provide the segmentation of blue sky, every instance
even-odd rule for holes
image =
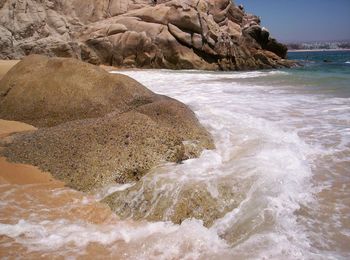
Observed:
[[[340,40],[350,40],[350,0],[235,0],[236,5],[243,4],[247,12],[255,14],[262,18],[262,25],[269,29],[273,37],[283,42],[306,41],[317,41]]]

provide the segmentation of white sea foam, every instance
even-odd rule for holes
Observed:
[[[129,183],[125,184],[120,184],[112,185],[105,187],[96,193],[95,196],[96,200],[101,200],[111,194],[118,191],[122,191],[127,189],[135,185],[135,183]]]
[[[167,170],[167,174],[161,177],[172,178],[178,182],[194,179],[210,182],[212,187],[215,180],[230,175],[239,181],[247,195],[237,208],[215,223],[212,229],[225,238],[245,226],[245,233],[234,234],[233,242],[237,245],[232,252],[238,252],[240,248],[246,248],[259,237],[272,240],[264,242],[271,244],[279,240],[280,257],[284,255],[290,258],[312,256],[310,236],[305,225],[301,225],[295,212],[305,205],[315,205],[314,193],[324,186],[314,187],[311,181],[313,177],[313,170],[320,167],[319,159],[328,153],[334,156],[336,150],[349,151],[349,135],[346,126],[350,125],[349,116],[343,112],[348,110],[349,100],[313,95],[303,95],[287,86],[275,87],[258,86],[235,83],[236,79],[260,77],[262,82],[267,75],[289,76],[284,72],[221,73],[212,81],[212,73],[199,73],[186,74],[165,72],[166,75],[162,75],[152,72],[122,72],[137,79],[156,92],[169,95],[190,105],[201,121],[213,135],[217,150],[205,153],[197,160],[192,160]],[[254,257],[261,257],[267,254],[278,258],[278,250],[274,253],[267,247],[255,251]],[[248,190],[249,182],[245,183],[251,176],[255,180]],[[327,146],[335,147],[331,151]]]
[[[136,225],[128,222],[121,222],[111,225],[96,225],[88,223],[73,222],[62,219],[54,221],[29,222],[21,219],[17,224],[0,224],[0,234],[12,238],[18,243],[27,247],[29,251],[38,251],[46,253],[52,252],[56,252],[62,255],[75,255],[84,254],[84,249],[91,243],[97,243],[107,246],[110,250],[110,255],[115,256],[123,253],[128,255],[133,259],[159,259],[160,256],[163,259],[175,258],[196,259],[204,253],[211,254],[217,254],[222,253],[228,250],[228,246],[225,241],[218,237],[216,233],[203,227],[202,222],[197,220],[186,220],[181,225],[177,225],[167,222],[145,223]],[[138,250],[130,250],[125,245],[133,244],[139,244]],[[192,248],[192,250],[186,250],[186,246]]]
[[[70,243],[74,243],[77,247],[83,247],[92,242],[98,242],[107,245],[115,241],[120,240],[127,242],[137,239],[141,239],[149,236],[155,232],[163,233],[165,234],[173,232],[178,229],[178,227],[169,223],[162,222],[154,223],[148,223],[140,227],[135,227],[128,225],[119,225],[103,226],[103,227],[85,223],[76,223],[61,219],[63,220],[49,221],[45,221],[34,223],[22,220],[15,224],[0,224],[0,234],[16,239],[17,242],[21,242],[26,244],[33,250],[56,250]]]

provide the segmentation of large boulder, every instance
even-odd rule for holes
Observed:
[[[287,67],[291,64],[285,60],[286,47],[271,38],[269,33],[260,26],[260,17],[245,13],[243,8],[237,7],[231,0],[157,0],[94,0],[34,1],[4,0],[3,6],[0,10],[0,59],[12,59],[35,53],[42,53],[50,56],[73,57],[95,64],[103,64],[127,67],[220,70],[245,70],[249,69]],[[264,59],[256,58],[257,53],[264,55],[262,49],[277,54],[280,58],[272,60],[268,54]]]
[[[138,180],[152,168],[163,162],[177,162],[199,156],[203,149],[213,149],[213,142],[207,131],[200,125],[193,112],[180,102],[165,96],[157,95],[127,76],[110,74],[95,66],[73,59],[53,58],[34,55],[26,58],[9,71],[0,82],[0,118],[23,121],[42,128],[34,132],[15,135],[13,143],[8,144],[2,153],[13,161],[32,164],[52,173],[55,177],[66,182],[69,186],[80,190],[87,191],[113,183],[125,183]]]
[[[44,56],[36,55],[32,55],[25,58],[8,72],[0,82],[0,117],[4,119],[22,121],[39,127],[56,125],[61,123],[79,119],[92,118],[100,117],[109,113],[114,112],[122,113],[131,109],[140,104],[150,103],[155,99],[156,95],[134,80],[126,76],[107,73],[101,68],[73,59],[56,58],[52,59]]]

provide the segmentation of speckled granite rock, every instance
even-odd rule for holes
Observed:
[[[57,178],[66,182],[69,186],[79,190],[86,191],[113,183],[124,183],[138,180],[153,167],[163,162],[177,162],[199,156],[202,150],[213,148],[213,143],[210,135],[199,123],[194,114],[186,105],[168,97],[155,94],[134,80],[124,75],[112,75],[97,67],[74,59],[58,58],[47,58],[43,56],[35,55],[26,58],[15,66],[0,82],[0,118],[23,121],[42,128],[34,132],[15,135],[13,142],[8,144],[2,153],[11,160],[35,165],[44,170],[50,172]]]

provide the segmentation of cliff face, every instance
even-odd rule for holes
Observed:
[[[288,61],[283,60],[286,54],[287,48],[270,37],[269,32],[260,26],[260,19],[256,16],[249,14],[229,0],[160,0],[156,1],[152,0],[50,0],[0,0],[0,59],[16,59],[34,53],[45,54],[50,56],[73,57],[96,64],[104,64],[128,67],[187,69],[237,70],[267,68],[273,68],[291,65]]]

